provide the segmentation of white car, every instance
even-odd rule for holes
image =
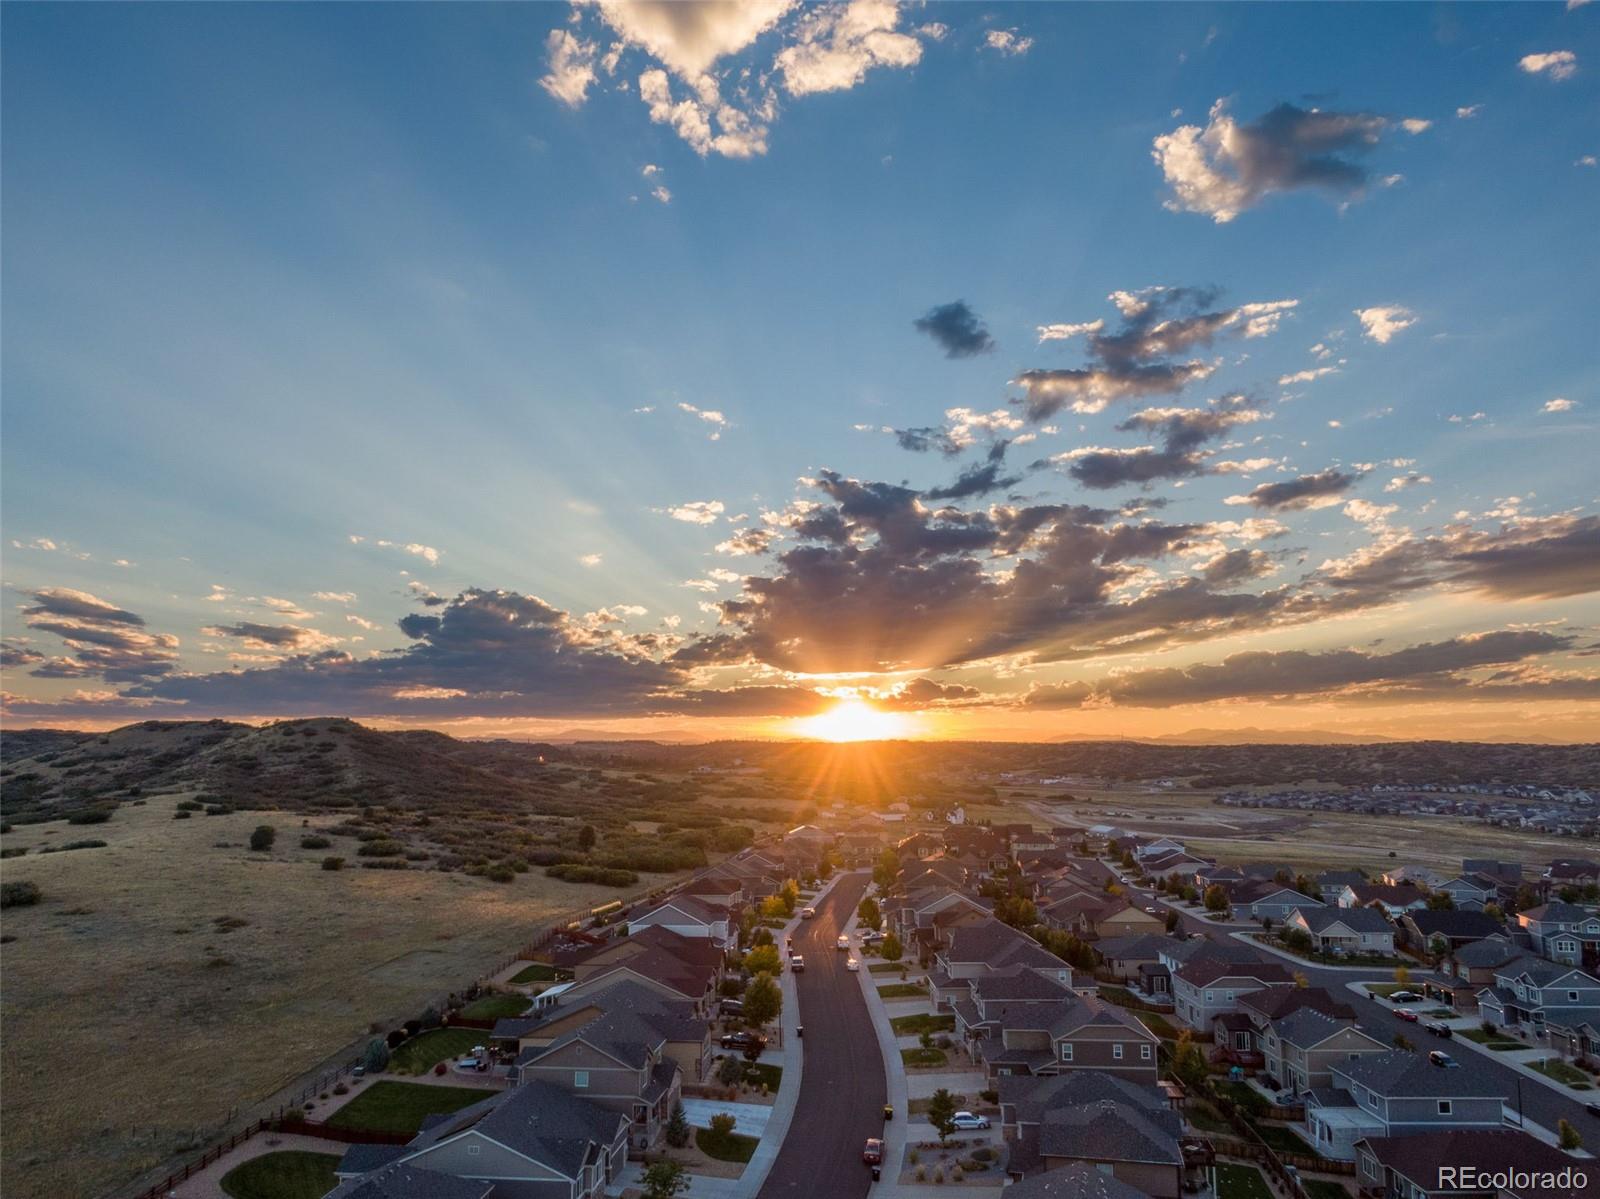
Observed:
[[[816,912],[814,907],[807,906],[802,908],[800,912],[801,919],[809,920],[815,917]]]
[[[958,1131],[990,1129],[991,1125],[989,1119],[978,1116],[968,1111],[957,1111],[952,1118],[953,1127]]]
[[[844,935],[840,935],[837,939],[836,946],[839,951],[847,951],[851,948],[849,936]]]
[[[859,960],[853,956],[847,958],[845,966],[848,971],[855,972],[859,970]]]

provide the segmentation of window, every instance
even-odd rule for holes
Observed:
[[[1073,1044],[1064,1041],[1060,1046],[1060,1060],[1064,1062],[1071,1062],[1073,1059]]]
[[[466,1151],[469,1156],[476,1156],[480,1154],[481,1146],[475,1142],[469,1142],[466,1147]]]
[[[1141,1059],[1146,1061],[1151,1060],[1152,1054],[1152,1048],[1148,1043],[1141,1045]]]
[[[573,1085],[575,1089],[586,1089],[589,1085],[589,1071],[574,1071],[573,1080]]]
[[[1121,1060],[1124,1055],[1124,1047],[1122,1043],[1115,1043],[1113,1046],[1113,1060]]]
[[[1437,1104],[1438,1114],[1446,1116],[1452,1114],[1452,1102],[1449,1100],[1440,1100]]]
[[[1568,991],[1567,994],[1569,1002],[1577,1002],[1579,999],[1579,992],[1574,990],[1575,991]]]

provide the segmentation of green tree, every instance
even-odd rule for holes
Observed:
[[[1180,1033],[1173,1050],[1171,1073],[1191,1091],[1203,1085],[1208,1072],[1202,1049],[1194,1041],[1192,1031],[1184,1028]]]
[[[782,966],[777,948],[772,944],[758,946],[750,950],[744,957],[744,968],[753,975],[766,974],[770,976],[779,973]]]
[[[1231,906],[1227,892],[1219,884],[1213,884],[1207,888],[1204,894],[1204,905],[1207,911],[1215,913],[1226,913]]]
[[[683,1148],[688,1145],[691,1133],[683,1104],[680,1100],[674,1104],[671,1115],[664,1129],[666,1143],[673,1148]]]
[[[1011,895],[997,902],[994,915],[1004,923],[1014,928],[1025,929],[1038,923],[1038,913],[1033,901],[1023,896]]]
[[[1499,905],[1492,903],[1486,903],[1483,909],[1483,914],[1500,923],[1505,923],[1505,914]]]
[[[249,840],[249,846],[252,851],[265,852],[271,850],[276,837],[276,831],[274,827],[269,825],[260,825],[252,833]]]
[[[883,940],[880,947],[881,956],[888,962],[899,962],[903,955],[903,945],[895,932],[890,931]]]
[[[732,1135],[736,1126],[736,1119],[731,1113],[718,1113],[711,1116],[709,1123],[709,1131],[716,1140],[724,1142]]]
[[[1400,965],[1395,968],[1393,977],[1395,982],[1398,986],[1403,988],[1409,986],[1411,979],[1409,969],[1404,965]]]
[[[577,845],[580,851],[587,853],[594,848],[597,840],[597,834],[595,828],[589,824],[584,824],[579,830],[577,837]]]
[[[654,1164],[645,1169],[641,1178],[643,1186],[643,1199],[672,1199],[689,1189],[690,1181],[682,1165],[674,1161],[663,1161]]]
[[[745,1021],[752,1027],[759,1028],[777,1019],[782,1010],[783,998],[780,987],[770,973],[758,973],[747,988],[743,1000],[743,1012]]]
[[[717,1068],[716,1075],[719,1082],[726,1086],[732,1086],[739,1082],[743,1074],[743,1068],[738,1060],[731,1056],[722,1058]]]
[[[366,1072],[370,1074],[378,1074],[386,1070],[390,1059],[389,1049],[383,1038],[374,1038],[369,1043],[363,1056],[362,1064]]]
[[[785,914],[793,916],[799,901],[799,888],[794,879],[788,879],[782,885],[779,894],[784,906]]]
[[[1557,1129],[1560,1148],[1566,1151],[1573,1151],[1582,1148],[1582,1138],[1578,1131],[1570,1122],[1563,1118],[1559,1120]]]
[[[877,929],[881,920],[881,913],[876,900],[869,896],[864,898],[858,906],[858,916],[861,924],[871,929]]]
[[[886,894],[893,889],[900,871],[900,864],[898,856],[893,848],[885,848],[881,852],[873,870],[873,880],[881,894]]]
[[[1437,891],[1429,894],[1426,902],[1428,910],[1455,910],[1455,903],[1452,895],[1447,892]]]
[[[763,919],[784,919],[790,914],[783,900],[780,896],[773,895],[763,900],[761,906],[761,915]]]
[[[955,1129],[954,1118],[957,1108],[955,1098],[947,1088],[942,1087],[937,1089],[929,1101],[926,1115],[929,1122],[939,1134],[941,1145],[945,1145]]]

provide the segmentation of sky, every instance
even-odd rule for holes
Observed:
[[[575,728],[698,736],[883,735],[1025,739],[1259,729],[1461,738],[1594,740],[1600,725],[1600,367],[1593,327],[1600,304],[1600,4],[1179,6],[596,2],[568,5],[4,5],[0,209],[0,476],[5,714],[11,727],[334,714],[481,736],[538,736]]]

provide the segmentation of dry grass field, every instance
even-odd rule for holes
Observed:
[[[77,828],[60,822],[19,827],[2,844],[31,851],[0,866],[5,880],[34,880],[45,901],[5,912],[0,960],[0,1086],[5,1094],[6,1132],[0,1187],[7,1199],[100,1195],[206,1140],[237,1110],[243,1113],[364,1035],[373,1020],[396,1021],[416,1015],[427,1002],[470,983],[556,915],[619,898],[615,889],[564,884],[530,871],[506,886],[456,873],[320,868],[321,857],[350,848],[301,850],[301,816],[254,811],[174,821],[174,797],[162,796],[143,806],[122,805],[109,823]],[[245,847],[251,830],[263,822],[279,828],[273,853],[252,853]],[[103,839],[108,847],[37,855],[38,846],[87,838]]]

